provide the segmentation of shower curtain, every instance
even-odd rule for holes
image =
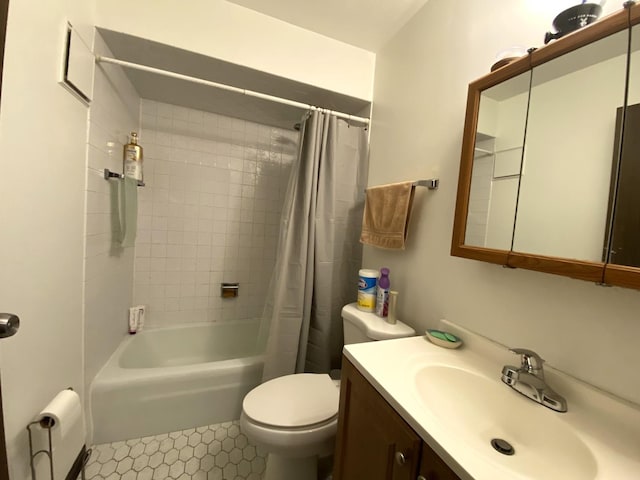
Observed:
[[[263,381],[295,372],[327,372],[340,366],[342,343],[341,306],[356,300],[358,272],[362,257],[362,247],[359,243],[368,165],[368,146],[366,128],[352,126],[330,114],[315,111],[308,113],[302,127],[298,158],[292,169],[281,220],[278,254],[263,316],[261,336],[267,341]]]

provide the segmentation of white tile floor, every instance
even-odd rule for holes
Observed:
[[[265,468],[265,454],[250,443],[240,430],[238,421],[224,423],[169,433],[94,446],[91,458],[86,468],[86,480],[260,480]]]

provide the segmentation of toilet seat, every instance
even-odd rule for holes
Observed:
[[[264,480],[317,480],[317,458],[334,454],[337,429],[340,383],[338,379],[332,380],[327,374],[294,374],[268,381],[248,393],[243,402],[240,420],[240,429],[251,443],[263,449],[268,454]],[[356,303],[345,306],[342,311],[345,344],[387,339],[414,335],[416,331],[399,321],[394,325],[390,325],[374,314],[358,311]]]
[[[243,411],[242,414],[248,422],[250,422],[254,425],[270,431],[280,431],[284,433],[289,432],[295,433],[296,432],[308,432],[322,429],[327,426],[337,425],[338,415],[337,413],[324,421],[308,425],[292,427],[275,426],[258,421],[250,417]]]
[[[334,422],[337,416],[339,400],[339,390],[333,380],[326,374],[293,374],[270,380],[255,388],[245,396],[243,403],[243,413],[256,424],[275,429],[294,430],[318,427]]]

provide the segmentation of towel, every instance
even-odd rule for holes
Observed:
[[[366,195],[362,231],[360,239],[362,243],[389,249],[404,249],[415,187],[412,181],[367,188]]]
[[[135,178],[125,177],[120,183],[120,243],[122,247],[131,247],[135,245],[135,241],[137,229],[137,181]]]

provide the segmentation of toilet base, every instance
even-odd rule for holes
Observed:
[[[294,457],[286,457],[275,454],[268,454],[265,473],[263,480],[317,480],[317,456],[303,457],[298,458]]]

